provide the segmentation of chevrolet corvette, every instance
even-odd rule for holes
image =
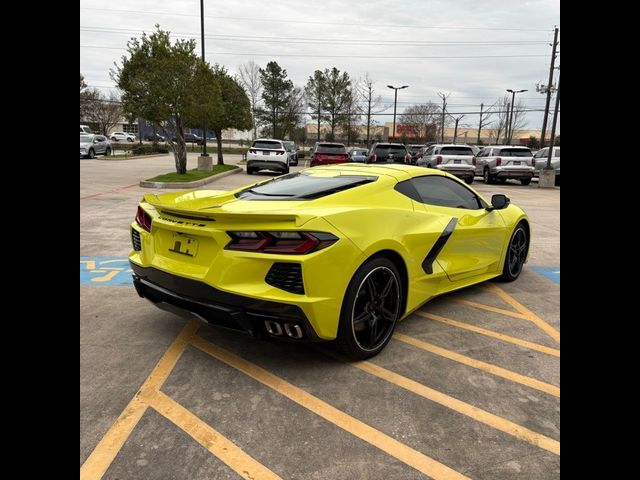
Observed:
[[[447,172],[400,164],[378,165],[342,164],[316,167],[262,181],[233,191],[204,190],[144,195],[130,229],[133,248],[129,257],[138,294],[158,307],[185,316],[195,316],[212,325],[249,333],[255,337],[281,339],[299,342],[335,340],[346,353],[357,360],[372,357],[381,351],[390,340],[398,322],[435,296],[497,277],[503,281],[517,280],[528,257],[531,230],[527,215],[504,195],[493,195],[491,202]]]

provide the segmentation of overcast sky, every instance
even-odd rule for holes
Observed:
[[[393,113],[393,91],[385,85],[410,86],[398,92],[398,114],[408,105],[430,101],[441,103],[437,92],[449,94],[447,111],[457,116],[466,112],[479,112],[480,104],[491,105],[509,89],[529,91],[516,95],[530,109],[543,109],[545,96],[535,91],[537,82],[547,83],[554,26],[559,24],[559,0],[446,0],[442,1],[408,0],[401,2],[386,0],[327,0],[241,1],[204,0],[206,61],[223,65],[234,75],[239,65],[253,60],[263,68],[272,59],[286,70],[294,84],[303,87],[314,70],[335,67],[357,80],[368,73],[375,82],[376,91],[390,107],[385,113]],[[195,37],[200,54],[200,4],[199,0],[139,1],[112,0],[106,4],[95,0],[80,0],[80,71],[89,85],[108,93],[115,83],[109,78],[109,71],[125,52],[126,42],[130,37],[153,31],[156,23],[176,37]],[[529,112],[527,116],[527,129],[541,129],[542,112]],[[478,115],[468,113],[460,125],[477,127]],[[377,121],[392,121],[392,116],[378,116]]]

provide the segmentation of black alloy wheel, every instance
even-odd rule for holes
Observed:
[[[511,282],[518,278],[522,271],[528,250],[529,241],[527,231],[521,222],[514,231],[511,237],[506,255],[503,271],[500,279],[507,282]]]
[[[388,258],[378,257],[370,260],[360,267],[350,282],[342,309],[338,337],[338,342],[341,347],[352,359],[365,359],[374,356],[380,352],[390,340],[398,320],[401,316],[402,296],[402,288],[397,268]]]
[[[93,148],[90,148],[88,152],[88,158],[92,159],[95,158],[95,153]]]

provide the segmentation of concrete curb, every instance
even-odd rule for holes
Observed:
[[[203,179],[190,182],[160,182],[140,181],[139,185],[142,187],[153,188],[172,188],[185,189],[202,186],[224,177],[244,171],[241,167],[236,167],[235,169],[231,170],[207,177]]]
[[[107,161],[120,161],[133,159],[150,158],[154,158],[167,156],[169,154],[155,154],[151,155],[143,155],[129,156],[125,158],[112,158],[105,156],[101,158],[96,157],[94,160]]]

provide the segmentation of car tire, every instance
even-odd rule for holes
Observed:
[[[363,360],[377,355],[387,344],[390,340],[396,325],[402,314],[403,296],[401,277],[395,264],[386,257],[375,257],[365,262],[354,274],[347,288],[342,306],[336,342],[342,351],[352,359]]]
[[[288,166],[287,165],[286,169],[283,170],[283,174],[289,174],[290,172],[290,170]]]
[[[251,168],[247,168],[246,171],[248,175],[252,175],[254,174],[254,170]]]
[[[502,273],[498,280],[505,282],[511,282],[517,279],[522,271],[524,263],[529,247],[529,236],[523,222],[520,222],[513,231],[506,251],[504,264]]]
[[[490,173],[490,171],[488,167],[485,167],[484,171],[483,172],[483,180],[485,184],[491,184],[493,183],[493,179]]]
[[[466,184],[472,184],[474,180],[474,177],[472,176],[468,177],[466,177],[464,181],[465,181]]]
[[[105,151],[105,156],[111,156],[112,151],[111,148],[107,148]]]
[[[520,179],[521,184],[524,186],[529,185],[531,182],[531,177],[527,178],[524,178]]]
[[[95,158],[95,152],[93,148],[90,148],[88,151],[88,155],[87,155],[89,159],[91,159]]]

